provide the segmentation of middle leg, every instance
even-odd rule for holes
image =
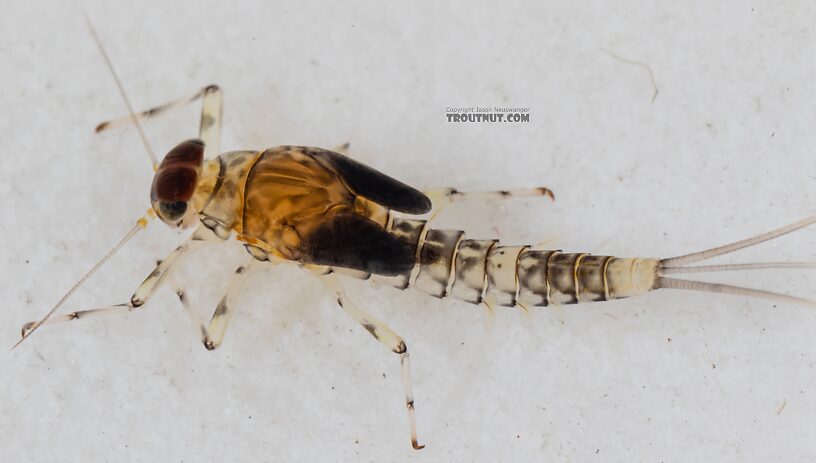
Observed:
[[[415,409],[411,381],[409,355],[406,344],[403,339],[384,323],[375,318],[349,300],[344,291],[335,273],[329,273],[319,276],[320,281],[331,291],[340,307],[362,326],[378,341],[387,347],[393,352],[399,355],[402,379],[405,396],[405,401],[409,422],[411,442],[414,449],[419,450],[425,447],[418,443],[415,414]]]
[[[198,331],[201,342],[207,350],[214,350],[221,345],[229,323],[234,314],[238,296],[245,282],[251,266],[255,259],[251,260],[235,269],[226,291],[213,313],[209,326],[205,326],[197,310],[192,303],[189,296],[171,276],[169,280],[174,287],[176,294],[185,310],[188,314],[193,325]]]
[[[209,325],[204,332],[203,344],[207,350],[213,350],[217,348],[221,345],[229,323],[235,312],[235,308],[239,294],[244,285],[254,259],[236,268],[232,278],[224,295],[218,304],[213,314]]]

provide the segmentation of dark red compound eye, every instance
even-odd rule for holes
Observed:
[[[161,202],[186,202],[191,199],[196,187],[198,169],[203,161],[204,143],[196,138],[182,142],[175,147],[165,156],[155,174],[151,190],[151,199],[152,203]]]

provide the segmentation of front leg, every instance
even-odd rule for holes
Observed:
[[[168,111],[183,107],[194,102],[199,99],[203,99],[199,128],[199,137],[205,144],[204,159],[211,159],[218,155],[220,139],[223,99],[221,89],[216,85],[209,85],[190,95],[155,107],[150,109],[101,123],[96,128],[96,133],[134,123],[134,118],[141,120],[158,116]]]
[[[93,317],[127,313],[144,305],[155,292],[171,274],[180,258],[199,248],[212,240],[215,235],[207,227],[200,226],[187,240],[159,263],[138,288],[129,301],[111,306],[73,312],[55,317],[49,317],[40,322],[32,321],[22,326],[22,340],[30,335],[33,330],[40,326],[60,323]],[[181,292],[177,288],[177,293]]]
[[[132,296],[130,302],[133,308],[139,307],[146,303],[147,301],[163,283],[166,277],[175,267],[180,258],[199,248],[208,242],[220,240],[210,229],[200,224],[190,237],[163,260],[159,261],[158,265],[148,276],[137,289]]]

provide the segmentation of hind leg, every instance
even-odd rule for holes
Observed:
[[[526,189],[508,190],[480,191],[463,192],[451,187],[430,189],[423,192],[433,201],[433,208],[430,213],[429,220],[433,220],[444,208],[456,202],[478,200],[484,201],[494,199],[508,199],[524,197],[539,197],[544,196],[554,201],[554,193],[548,188],[542,187]]]

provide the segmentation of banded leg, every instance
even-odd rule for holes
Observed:
[[[205,160],[216,156],[219,150],[223,100],[221,89],[216,85],[209,85],[190,95],[138,113],[133,115],[138,119],[148,119],[162,114],[171,110],[180,108],[194,102],[203,97],[202,110],[198,136],[205,142]],[[133,123],[132,117],[129,115],[101,123],[95,129],[97,133],[106,130],[116,128]]]
[[[211,241],[217,240],[217,236],[208,228],[200,224],[189,238],[172,252],[164,259],[160,261],[156,267],[146,278],[133,294],[130,302],[134,308],[139,307],[145,303],[151,297],[164,281],[165,277],[174,269],[178,261],[182,256],[186,255]]]
[[[214,312],[209,325],[203,333],[203,343],[206,349],[213,350],[219,347],[223,340],[226,330],[231,319],[235,312],[235,308],[237,299],[249,273],[253,259],[235,270],[232,278],[224,295],[218,304]]]
[[[530,197],[545,196],[554,201],[554,193],[549,188],[543,187],[525,189],[484,191],[464,192],[452,187],[436,188],[425,191],[424,193],[433,200],[434,208],[430,214],[435,215],[444,207],[458,201],[475,200],[504,199],[508,199],[522,197]],[[332,151],[342,154],[347,155],[351,144],[348,142],[333,148]]]
[[[125,303],[94,309],[78,311],[50,318],[41,324],[42,326],[82,319],[116,314],[121,313],[127,313],[135,308],[129,303]],[[32,321],[24,324],[21,330],[21,336],[24,337],[29,333],[38,322]]]
[[[362,326],[378,341],[400,356],[401,373],[409,422],[411,442],[414,449],[421,450],[425,446],[418,443],[414,404],[411,382],[409,355],[407,347],[403,339],[385,324],[369,314],[349,300],[335,274],[324,274],[319,278],[335,296],[340,307]]]
[[[544,196],[554,201],[554,195],[552,191],[545,187],[532,188],[528,189],[508,190],[482,191],[465,192],[449,187],[447,188],[439,188],[428,190],[424,192],[433,202],[433,208],[430,214],[430,221],[434,218],[446,207],[456,202],[474,200],[507,199],[525,197],[537,197]]]
[[[168,276],[168,280],[175,288],[176,294],[199,334],[200,340],[207,350],[213,350],[220,346],[230,320],[235,312],[234,308],[239,294],[249,272],[250,262],[236,269],[225,293],[214,312],[209,327],[205,326],[197,310],[191,302],[187,293],[180,287],[172,276]]]
[[[176,295],[181,303],[183,308],[188,315],[193,326],[197,331],[199,335],[199,338],[202,343],[206,342],[207,336],[207,330],[199,314],[187,293],[177,281],[173,275],[169,275],[167,278],[168,283],[172,286]]]
[[[190,237],[163,260],[158,262],[154,269],[136,290],[128,302],[105,307],[78,311],[50,318],[42,324],[47,325],[93,317],[125,313],[129,312],[144,305],[171,273],[182,256],[186,255],[212,240],[215,235],[206,227],[200,226]],[[38,322],[32,321],[22,327],[22,335],[25,336]]]

